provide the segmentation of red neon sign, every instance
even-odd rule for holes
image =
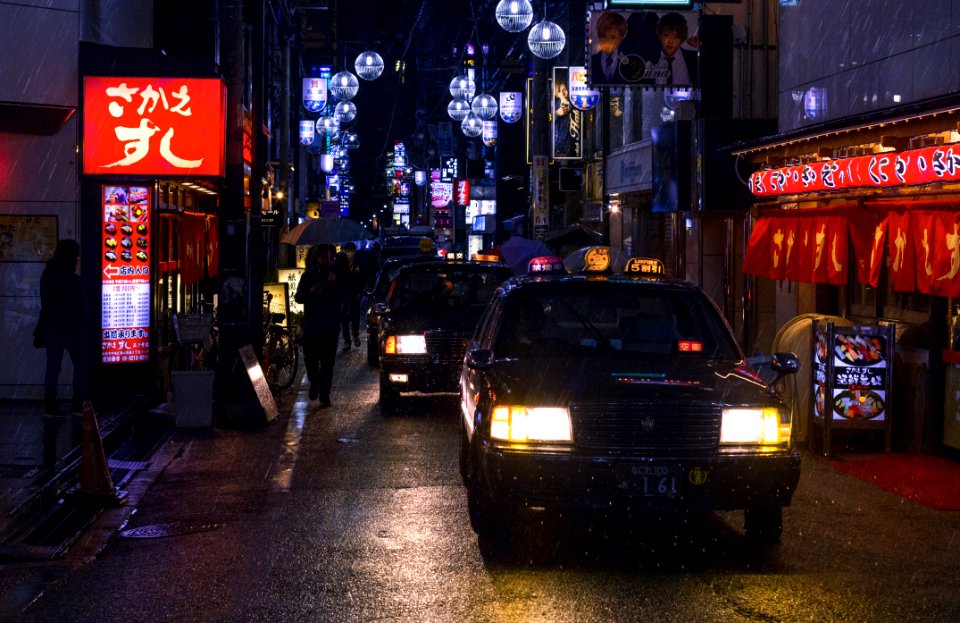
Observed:
[[[467,179],[456,179],[456,199],[457,205],[461,205],[464,206],[469,205],[471,197],[471,192],[470,181]]]
[[[851,158],[831,160],[754,172],[750,178],[750,191],[757,196],[774,196],[858,188],[878,188],[919,185],[940,182],[960,181],[960,145],[930,147],[898,153],[891,152]]]
[[[130,174],[163,175],[224,176],[226,90],[222,80],[214,79],[116,77],[85,77],[84,82],[83,173],[95,175],[119,175]]]

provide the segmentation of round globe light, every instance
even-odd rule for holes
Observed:
[[[462,120],[461,125],[462,132],[468,137],[474,138],[480,136],[482,132],[482,127],[483,121],[473,113],[470,113]]]
[[[335,118],[342,124],[351,122],[355,119],[357,112],[356,106],[352,101],[346,100],[338,102],[335,108],[334,113]]]
[[[349,132],[343,137],[343,143],[348,150],[353,150],[359,147],[360,145],[357,133]]]
[[[481,93],[474,98],[471,104],[471,109],[474,114],[483,120],[493,119],[497,113],[498,107],[496,99],[491,95],[485,93]]]
[[[474,81],[470,79],[467,74],[462,74],[455,77],[450,83],[449,88],[451,95],[454,99],[463,98],[469,101],[474,97],[476,87]]]
[[[533,12],[531,4],[528,0],[501,0],[498,4],[495,10],[495,15],[498,22],[502,28],[509,32],[520,32],[529,26],[533,18]]]
[[[466,98],[458,98],[453,100],[448,104],[447,111],[449,116],[456,121],[462,121],[471,111],[471,104]]]
[[[340,124],[336,117],[322,117],[317,120],[316,128],[317,132],[325,136],[330,137],[336,136],[339,132],[340,128]]]
[[[559,55],[563,49],[565,44],[565,35],[562,29],[556,24],[547,20],[543,20],[532,27],[528,35],[528,46],[532,53],[538,57],[544,59],[548,59],[553,58]]]
[[[356,77],[348,71],[340,71],[330,79],[329,90],[337,100],[350,100],[356,95],[359,88],[359,83]]]
[[[374,80],[380,76],[384,69],[384,63],[382,58],[377,52],[371,51],[367,51],[360,54],[355,61],[355,69],[359,77],[369,81]]]

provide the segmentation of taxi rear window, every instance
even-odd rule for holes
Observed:
[[[619,287],[611,283],[599,288],[580,283],[580,287],[567,287],[514,293],[506,303],[503,318],[494,348],[497,356],[521,356],[525,354],[562,354],[587,356],[630,355],[649,357],[669,357],[679,355],[684,357],[738,360],[739,353],[729,332],[703,294],[697,291],[684,289]]]
[[[389,301],[391,308],[396,310],[427,309],[432,311],[473,309],[481,310],[486,306],[501,283],[510,276],[509,271],[497,271],[468,270],[452,266],[448,266],[433,270],[422,270],[402,272],[397,276]]]

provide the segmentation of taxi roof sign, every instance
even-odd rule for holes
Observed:
[[[557,272],[567,272],[562,259],[556,256],[542,256],[533,258],[528,262],[527,271],[530,274],[539,274]]]
[[[624,269],[624,273],[630,275],[663,275],[665,271],[663,263],[658,259],[654,258],[632,257],[627,260]]]

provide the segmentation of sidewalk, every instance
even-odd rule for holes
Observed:
[[[83,434],[82,416],[69,414],[59,417],[44,416],[42,401],[16,401],[0,400],[0,545],[7,542],[54,504],[76,484],[81,456],[80,448]],[[106,455],[110,456],[124,440],[129,439],[135,428],[135,422],[146,416],[151,405],[142,396],[131,396],[96,404],[98,424]]]

